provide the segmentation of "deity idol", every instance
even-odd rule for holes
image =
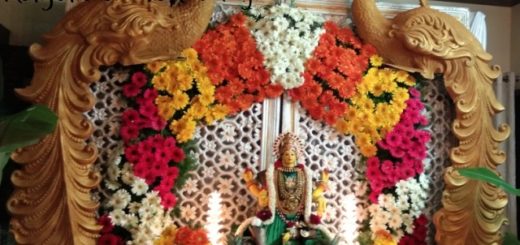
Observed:
[[[256,216],[245,221],[237,230],[237,234],[241,234],[249,224],[256,228],[258,234],[254,234],[258,244],[265,245],[296,244],[321,244],[331,238],[331,233],[321,224],[321,217],[325,211],[326,203],[323,195],[327,188],[328,178],[328,171],[322,172],[320,181],[316,183],[314,191],[311,172],[303,163],[303,144],[297,136],[291,133],[286,133],[279,136],[275,142],[273,151],[278,160],[264,171],[260,172],[255,180],[251,170],[246,170],[243,176],[249,190],[258,202],[258,208]],[[312,202],[317,203],[315,214],[312,213]]]

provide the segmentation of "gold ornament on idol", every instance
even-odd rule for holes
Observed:
[[[280,159],[281,157],[282,167],[277,169],[277,173],[275,179],[278,189],[278,208],[285,214],[296,214],[302,211],[305,192],[305,184],[306,182],[305,175],[302,169],[296,168],[298,150],[301,149],[298,139],[295,135],[287,133],[281,136],[281,141],[277,142],[278,149],[277,154]]]

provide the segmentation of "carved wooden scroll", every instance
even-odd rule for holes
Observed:
[[[12,155],[13,159],[23,165],[22,169],[14,172],[11,179],[16,189],[8,202],[8,208],[12,215],[11,228],[17,242],[23,244],[95,244],[100,229],[94,217],[99,204],[92,200],[90,192],[98,186],[101,177],[91,169],[97,157],[96,146],[84,143],[92,134],[92,124],[82,115],[93,107],[95,100],[90,91],[89,85],[100,78],[99,66],[120,63],[124,65],[139,64],[161,59],[172,59],[183,49],[192,45],[202,34],[206,27],[213,10],[214,1],[210,0],[201,1],[197,0],[186,1],[172,8],[167,1],[128,0],[112,1],[97,0],[85,2],[71,10],[61,22],[48,34],[44,36],[43,43],[31,45],[30,51],[35,63],[35,74],[30,86],[17,91],[20,96],[30,102],[47,105],[58,115],[59,119],[55,132],[36,145],[19,150]]]
[[[443,208],[434,215],[437,243],[450,245],[459,244],[499,244],[501,239],[501,228],[506,220],[504,211],[507,203],[507,197],[501,189],[483,182],[471,181],[459,175],[456,169],[463,167],[485,167],[496,172],[496,167],[505,161],[505,153],[498,148],[499,143],[507,139],[511,129],[504,124],[495,129],[492,122],[493,116],[505,108],[495,98],[492,83],[501,73],[499,66],[489,66],[493,56],[485,52],[476,38],[459,22],[455,18],[430,8],[425,0],[421,1],[422,7],[398,14],[393,20],[387,20],[378,11],[373,0],[355,0],[353,4],[353,17],[362,38],[374,45],[389,64],[413,72],[419,72],[428,78],[433,78],[435,73],[443,73],[446,87],[456,106],[456,116],[452,127],[459,144],[451,150],[452,166],[447,169],[444,179],[446,185],[442,200]]]

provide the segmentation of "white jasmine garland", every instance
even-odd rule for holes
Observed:
[[[320,36],[325,32],[322,26],[324,20],[320,17],[311,13],[304,12],[299,9],[292,8],[285,4],[272,6],[268,8],[253,9],[251,12],[257,18],[251,18],[249,24],[251,32],[256,41],[258,50],[265,56],[264,64],[271,74],[271,82],[280,84],[286,89],[291,89],[301,86],[304,82],[302,75],[305,69],[304,66],[306,60],[310,58],[314,50],[318,45]]]

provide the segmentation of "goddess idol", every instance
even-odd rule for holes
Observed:
[[[326,205],[324,194],[327,188],[328,180],[328,171],[322,172],[320,181],[315,184],[314,191],[311,171],[304,165],[303,150],[303,143],[297,136],[291,133],[284,133],[278,137],[274,144],[273,151],[278,160],[269,166],[255,178],[251,170],[246,170],[243,176],[249,190],[258,202],[256,216],[248,219],[237,229],[237,234],[241,235],[251,224],[254,228],[253,236],[259,245],[302,244],[329,244],[331,233],[321,224],[321,217],[325,211]],[[316,203],[316,212],[312,212],[313,203]]]

